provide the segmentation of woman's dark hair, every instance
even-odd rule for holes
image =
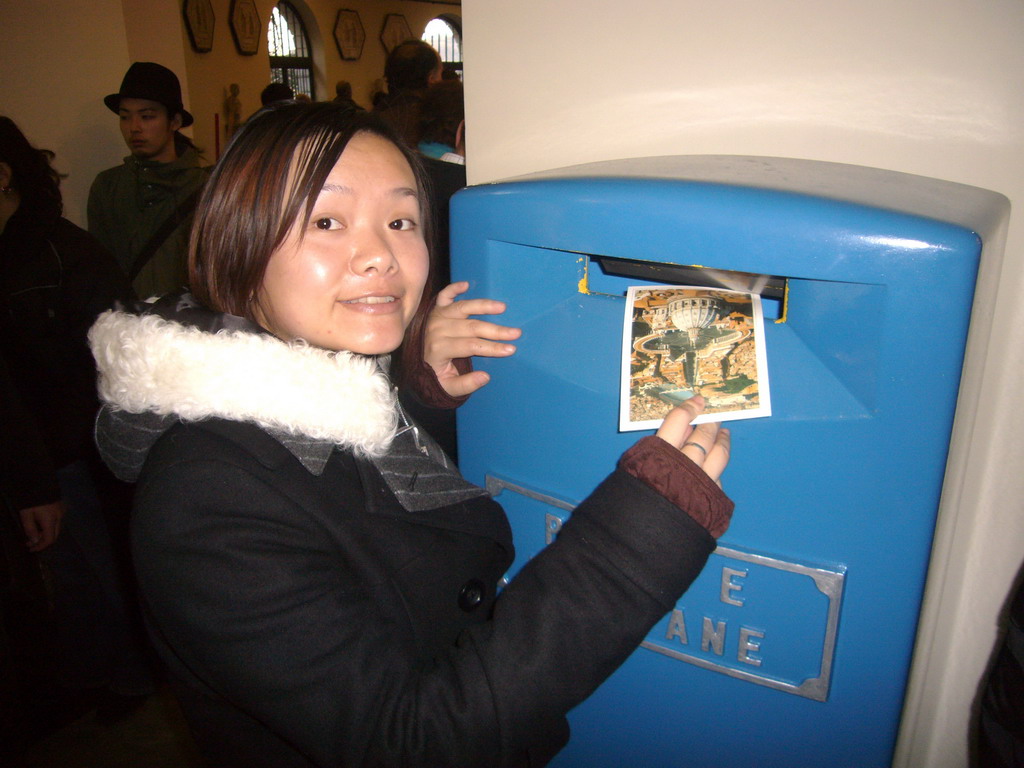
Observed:
[[[391,51],[386,60],[384,74],[388,87],[388,93],[392,96],[410,90],[420,90],[428,87],[430,75],[442,65],[439,53],[425,41],[413,39],[402,42]]]
[[[59,186],[61,175],[50,165],[55,153],[48,150],[34,148],[11,119],[0,115],[0,161],[11,166],[12,178],[11,185],[20,195],[20,207],[36,218],[55,219],[62,215],[63,204]]]
[[[459,126],[465,118],[463,82],[456,80],[439,83],[429,88],[420,104],[418,126],[418,141],[442,143],[454,147]]]
[[[303,232],[326,179],[349,142],[357,134],[370,133],[393,143],[408,163],[417,181],[423,235],[429,249],[433,252],[428,180],[417,155],[407,148],[390,127],[373,114],[331,102],[314,103],[283,102],[263,108],[239,128],[207,182],[196,210],[189,248],[190,289],[197,299],[210,308],[256,321],[253,300],[262,284],[269,260],[286,239],[294,224]],[[422,348],[420,335],[432,292],[429,276],[421,303],[409,331],[416,340],[412,347]]]

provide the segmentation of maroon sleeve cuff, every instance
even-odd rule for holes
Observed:
[[[620,468],[642,481],[686,513],[717,539],[725,532],[730,522],[734,504],[704,471],[678,450],[657,436],[646,436],[621,456],[619,464]]]
[[[408,385],[419,400],[424,404],[431,407],[441,409],[453,409],[457,408],[467,401],[470,395],[455,398],[446,392],[441,385],[433,368],[425,362],[421,362],[419,366],[409,376]],[[452,361],[460,375],[473,371],[472,363],[469,358],[460,358]]]

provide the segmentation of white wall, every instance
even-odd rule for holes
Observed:
[[[56,152],[55,168],[69,175],[62,183],[66,217],[84,227],[87,192],[97,172],[117,163],[127,153],[114,115],[102,104],[102,97],[117,90],[130,62],[121,0],[97,0],[85,3],[62,0],[39,2],[5,0],[0,3],[0,30],[4,31],[0,52],[0,113],[13,119],[32,144]]]
[[[964,0],[836,0],[734,0],[725,4],[685,0],[594,0],[572,2],[463,0],[469,181],[477,183],[542,169],[611,158],[669,154],[748,154],[798,157],[868,165],[956,181],[1000,191],[1017,204],[1024,202],[1024,107],[1020,86],[1024,72],[1024,5],[1017,0],[971,3]],[[918,649],[896,765],[958,768],[965,765],[969,708],[997,633],[997,615],[1024,554],[1022,423],[1014,385],[1024,378],[1024,333],[1018,299],[1022,291],[1024,243],[1020,212],[1012,214],[1002,273],[989,268],[978,291],[983,303],[972,336]]]

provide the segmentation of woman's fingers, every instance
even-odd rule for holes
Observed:
[[[686,439],[693,430],[692,421],[703,412],[705,403],[702,397],[698,395],[687,400],[683,404],[672,409],[668,414],[656,434],[675,448],[681,449]]]
[[[449,378],[439,378],[442,388],[452,397],[463,397],[471,394],[486,385],[490,380],[490,376],[484,371],[475,370],[468,373],[460,375],[456,375]]]
[[[440,375],[451,375],[446,370],[454,359],[474,357],[487,357],[498,358],[512,356],[516,351],[516,346],[506,343],[522,337],[521,329],[475,318],[479,315],[499,315],[505,312],[506,306],[504,302],[488,299],[471,299],[457,302],[457,297],[468,290],[470,284],[464,281],[451,284],[439,292],[435,305],[427,321],[424,345],[424,359]]]
[[[464,319],[472,315],[492,315],[504,313],[506,306],[503,302],[486,298],[470,299],[458,302],[457,297],[467,292],[470,288],[468,281],[461,281],[448,285],[439,292],[435,301],[435,312],[443,317],[453,319]]]
[[[452,359],[465,358],[476,356],[487,357],[507,357],[515,353],[516,346],[507,342],[520,338],[522,331],[518,328],[505,326],[490,322],[467,318],[459,319],[436,320],[428,323],[424,346],[424,359],[436,369],[443,367]]]
[[[691,422],[704,411],[705,402],[701,396],[695,396],[670,411],[656,435],[677,448],[688,458],[704,470],[712,480],[717,482],[728,463],[731,443],[730,430],[722,428],[718,422],[700,424],[694,427]]]
[[[468,319],[453,327],[468,335],[486,339],[509,340],[519,339],[523,331],[516,327],[506,326],[484,320]]]
[[[451,305],[459,295],[466,292],[469,288],[469,284],[466,280],[461,282],[452,283],[445,287],[438,293],[435,306],[440,307],[445,307]]]
[[[506,303],[497,300],[482,298],[451,301],[445,304],[441,304],[441,295],[439,294],[435,312],[444,319],[458,321],[477,315],[500,315],[506,310]]]
[[[731,442],[731,432],[725,428],[719,428],[717,432],[714,443],[708,453],[707,457],[701,466],[711,479],[718,482],[728,463],[730,454]]]
[[[454,359],[473,357],[490,357],[497,358],[510,356],[515,353],[516,349],[515,345],[471,336],[454,336],[436,340],[436,346],[426,353],[425,358],[428,362],[434,359],[445,362]]]
[[[715,444],[719,426],[716,422],[695,426],[681,447],[681,452],[699,466],[704,466]]]

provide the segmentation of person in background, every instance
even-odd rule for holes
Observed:
[[[373,109],[412,147],[416,147],[420,104],[428,89],[441,81],[443,65],[439,53],[431,46],[422,40],[408,40],[396,46],[389,54],[386,60],[384,74],[388,90],[386,95]]]
[[[134,602],[127,598],[130,588],[122,576],[130,569],[117,555],[118,532],[126,544],[128,502],[124,491],[100,462],[93,441],[93,428],[98,406],[95,369],[85,335],[98,314],[130,295],[126,277],[108,251],[92,236],[63,217],[58,175],[50,163],[53,153],[33,147],[11,119],[0,116],[0,352],[9,393],[0,412],[0,479],[4,505],[18,512],[28,550],[41,556],[53,580],[53,651],[60,683],[70,697],[89,698],[114,720],[154,690],[144,644],[133,619]]]
[[[333,102],[347,106],[353,109],[360,110],[365,109],[354,101],[351,83],[345,80],[339,80],[336,84],[336,95]]]
[[[382,106],[387,97],[387,87],[385,78],[381,77],[374,80],[371,89],[371,103],[373,110]]]
[[[973,751],[971,765],[975,768],[1024,768],[1024,564],[1023,562],[1008,597],[1003,614],[1005,625],[993,658],[982,680],[976,706],[978,713],[972,729],[972,743]]]
[[[452,163],[465,165],[464,131],[465,117],[463,84],[457,79],[440,83],[430,88],[423,97],[420,107],[417,134],[417,149],[424,156]]]
[[[38,737],[82,715],[64,687],[56,670],[52,608],[46,575],[37,551],[45,550],[58,536],[64,509],[49,453],[30,412],[26,409],[11,379],[4,356],[0,354],[0,765],[17,765],[24,750]]]
[[[187,246],[193,211],[200,191],[209,174],[209,168],[202,167],[199,149],[179,130],[193,124],[193,116],[183,108],[179,79],[171,70],[153,62],[134,62],[125,74],[119,91],[104,97],[104,104],[119,117],[121,132],[130,152],[121,165],[106,170],[98,174],[90,190],[87,209],[89,230],[114,256],[128,277],[136,294],[143,298],[179,288],[185,284]]]
[[[456,301],[466,288],[450,284],[434,300],[429,289],[429,201],[418,156],[377,118],[329,103],[281,105],[250,118],[222,156],[200,203],[190,251],[191,292],[101,315],[90,333],[104,404],[96,436],[117,471],[138,479],[132,522],[134,560],[151,632],[200,748],[217,768],[544,766],[569,740],[568,714],[625,660],[697,576],[730,521],[733,506],[717,482],[728,461],[729,433],[714,423],[690,426],[704,405],[698,396],[671,412],[660,429],[629,449],[592,494],[578,505],[555,540],[501,587],[514,555],[508,519],[486,491],[467,482],[396,402],[390,356],[408,334],[424,340],[409,346],[435,389],[463,398],[490,381],[485,371],[460,371],[457,361],[475,353],[507,358],[520,331],[475,318],[504,312],[504,304],[480,298]]]
[[[272,82],[263,89],[260,96],[261,103],[264,107],[278,102],[291,100],[295,98],[294,90],[286,84],[279,82]]]
[[[450,257],[450,198],[456,192],[466,186],[465,151],[463,138],[464,126],[464,104],[462,82],[457,80],[442,82],[429,88],[422,100],[417,128],[417,147],[422,156],[423,166],[430,180],[430,192],[434,239],[433,248],[435,273],[438,285],[447,285],[451,280]],[[455,411],[451,408],[431,408],[417,397],[414,388],[400,391],[401,404],[426,428],[457,464],[458,458]]]

